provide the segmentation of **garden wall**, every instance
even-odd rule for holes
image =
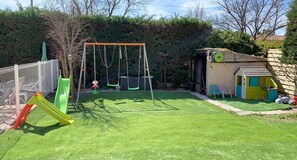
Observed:
[[[294,79],[296,80],[297,65],[288,65],[280,63],[279,58],[281,57],[282,53],[283,52],[279,49],[270,49],[268,52],[268,69],[272,74],[276,83],[278,84],[278,91],[292,95],[296,92],[296,87],[294,83]]]

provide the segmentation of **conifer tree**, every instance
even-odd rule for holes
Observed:
[[[285,34],[286,38],[285,38],[282,51],[283,51],[282,60],[285,63],[297,64],[297,0],[293,0],[289,12],[287,13],[288,21],[287,29]]]

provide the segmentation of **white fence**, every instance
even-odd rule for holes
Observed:
[[[40,61],[33,63],[19,65],[9,66],[11,67],[0,68],[0,126],[5,120],[10,117],[6,115],[15,115],[13,116],[19,115],[20,112],[25,103],[29,100],[32,95],[38,92],[42,92],[44,96],[45,96],[54,91],[57,87],[59,73],[58,60],[51,60],[47,61]],[[5,112],[8,110],[15,113],[11,113]]]

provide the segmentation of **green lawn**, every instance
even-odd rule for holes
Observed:
[[[98,95],[86,94],[82,97],[81,103],[85,109],[80,112],[76,112],[71,109],[69,114],[76,120],[73,124],[62,127],[58,125],[56,120],[37,108],[29,115],[26,125],[17,130],[10,130],[0,136],[0,159],[69,159],[174,159],[287,159],[296,159],[297,153],[297,126],[295,122],[285,121],[271,121],[261,117],[251,116],[239,116],[214,106],[187,93],[155,92],[156,106],[152,104],[149,93],[135,92],[122,92],[118,93],[99,93]],[[98,108],[98,97],[104,97],[106,108]],[[137,97],[138,103],[132,100]]]
[[[281,110],[286,109],[290,107],[288,104],[278,104],[273,102],[269,102],[257,100],[246,100],[241,98],[235,97],[232,98],[228,97],[224,99],[220,98],[215,99],[223,103],[245,111],[266,111],[277,110]]]

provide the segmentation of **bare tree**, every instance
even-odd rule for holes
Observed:
[[[149,3],[151,1],[147,0],[124,0],[123,2],[124,4],[124,8],[125,6],[124,10],[123,17],[125,17],[130,13],[134,13],[142,9],[144,9],[145,5]]]
[[[18,1],[20,0],[16,0],[16,4],[18,7],[19,11],[25,10],[24,9],[24,8],[20,2]]]
[[[54,11],[61,11],[71,15],[99,15],[97,14],[110,16],[117,15],[121,15],[124,17],[128,15],[129,14],[139,11],[144,8],[146,4],[147,4],[151,1],[149,0],[45,0],[44,6],[48,9]]]
[[[200,6],[200,3],[199,3],[193,8],[189,8],[189,9],[186,14],[187,17],[200,19],[201,20],[205,20],[206,16],[205,8]]]
[[[106,13],[108,17],[112,16],[114,13],[117,8],[118,10],[119,5],[122,0],[104,0],[103,3],[104,3],[104,7],[103,9]]]
[[[214,18],[214,24],[225,29],[237,30],[245,33],[249,33],[255,40],[261,31],[266,30],[270,31],[264,36],[264,40],[271,34],[277,30],[286,26],[286,22],[285,18],[286,10],[287,6],[285,4],[285,0],[220,0],[216,0],[217,4],[222,7],[223,14],[219,17]]]
[[[82,9],[78,1],[79,0],[72,0],[73,6],[74,4],[74,9],[75,9],[78,15],[82,15]],[[85,0],[87,1],[89,0]]]
[[[60,11],[68,14],[71,14],[73,10],[73,3],[70,2],[73,0],[45,0],[44,3],[44,8],[45,8],[52,11],[58,11],[56,12]]]
[[[103,4],[101,0],[72,0],[72,4],[73,3],[78,14],[79,15],[83,15],[81,14],[88,15],[94,15],[96,13],[101,13],[102,8],[102,4]]]
[[[101,2],[100,0],[45,0],[44,5],[44,7],[52,11],[59,11],[72,15],[87,15],[91,14],[92,15],[98,13],[99,13],[102,7],[100,6]]]
[[[89,37],[83,37],[83,30],[89,25],[85,20],[78,16],[74,18],[63,13],[59,12],[49,12],[44,15],[48,31],[48,37],[52,39],[54,46],[56,50],[56,58],[60,61],[62,68],[62,72],[64,77],[69,77],[70,75],[74,76],[73,68],[77,65],[81,58],[81,50],[83,43],[89,39]],[[71,90],[71,95],[74,95],[74,83],[72,83]]]

